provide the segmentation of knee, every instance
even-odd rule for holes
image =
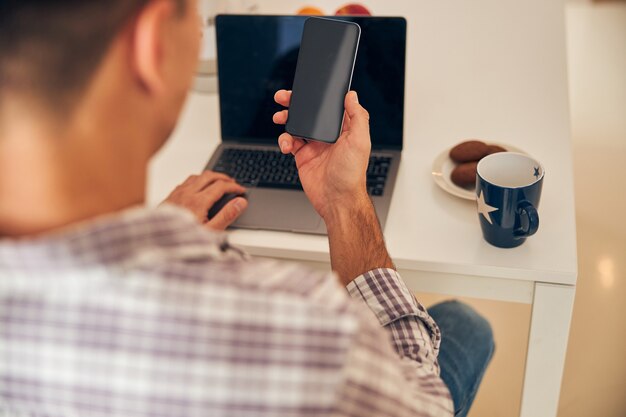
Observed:
[[[434,309],[438,309],[440,314],[446,317],[446,319],[451,320],[464,327],[467,335],[467,341],[484,352],[485,360],[489,361],[495,349],[495,344],[493,330],[487,319],[470,306],[457,300],[449,300],[435,306]]]

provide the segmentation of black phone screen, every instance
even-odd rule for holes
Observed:
[[[357,23],[320,18],[310,18],[305,21],[294,79],[286,131],[295,136],[326,142],[335,142],[341,133],[344,111],[344,98],[350,88],[353,70],[357,52],[361,29]]]

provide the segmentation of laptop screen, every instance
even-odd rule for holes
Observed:
[[[222,140],[264,144],[275,144],[284,127],[275,125],[272,121],[272,115],[282,108],[273,101],[274,93],[280,89],[291,89],[293,81],[303,27],[306,16],[277,16],[219,15],[216,21],[219,88]],[[404,18],[390,17],[332,17],[358,23],[362,29],[351,89],[357,91],[360,103],[369,111],[372,145],[376,149],[402,149],[406,36],[406,22]]]

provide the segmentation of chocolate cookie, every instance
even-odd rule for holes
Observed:
[[[451,179],[453,183],[461,187],[468,188],[473,188],[476,182],[476,178],[477,166],[478,162],[477,161],[460,164],[451,172]]]
[[[496,145],[488,145],[488,155],[495,153],[503,152],[507,152],[508,151],[504,148],[500,146]]]
[[[451,149],[449,155],[452,160],[458,163],[477,161],[487,155],[489,151],[489,146],[481,141],[475,140],[471,140],[460,143]]]

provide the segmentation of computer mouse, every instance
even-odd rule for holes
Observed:
[[[227,193],[222,196],[208,211],[208,219],[210,220],[227,204],[234,199],[238,197],[242,197],[247,199],[246,194],[231,193]]]

